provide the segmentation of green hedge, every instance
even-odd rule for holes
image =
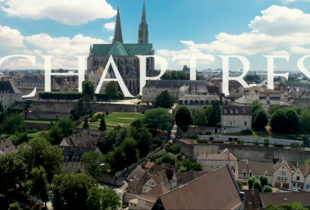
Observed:
[[[59,92],[43,92],[39,93],[39,97],[42,99],[48,99],[73,100],[77,100],[83,97],[83,93],[70,91],[72,92],[65,91],[61,91]],[[98,94],[94,94],[97,98],[97,100],[109,100],[109,95],[107,94],[102,93]],[[119,92],[118,91],[117,95],[111,97],[112,100],[120,100],[124,99],[124,97],[123,93]]]
[[[288,139],[292,140],[296,140],[297,136],[295,135],[288,135]]]

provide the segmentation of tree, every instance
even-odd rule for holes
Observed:
[[[176,124],[179,126],[187,126],[191,124],[192,124],[192,117],[191,113],[187,107],[188,106],[182,105],[180,106],[179,106],[176,112],[175,117]]]
[[[100,166],[101,163],[105,162],[104,156],[98,152],[96,151],[90,151],[83,154],[81,160],[81,164],[85,169],[86,172],[95,179],[102,177],[103,175],[106,171],[106,166]]]
[[[48,187],[47,182],[46,173],[45,169],[41,166],[38,168],[34,168],[32,171],[31,176],[32,174],[32,179],[28,182],[27,183],[28,190],[28,194],[32,195],[40,199],[45,203],[45,208],[46,206],[46,202],[49,201],[48,191]]]
[[[198,109],[195,114],[194,116],[194,120],[193,120],[195,125],[200,126],[205,126],[207,122],[206,113],[205,109]]]
[[[109,187],[105,187],[102,192],[102,203],[103,209],[108,209],[108,208],[112,210],[119,209],[117,208],[121,205],[121,201],[120,198],[116,192],[111,188]]]
[[[260,181],[262,186],[263,187],[269,184],[268,179],[269,178],[265,175],[261,175],[259,178]]]
[[[310,132],[310,111],[308,109],[304,109],[306,110],[303,110],[300,116],[299,121],[299,128],[300,132],[305,133],[306,133]]]
[[[307,208],[303,207],[301,203],[297,202],[291,203],[285,203],[278,206],[275,206],[270,203],[272,202],[270,202],[267,207],[267,210],[307,210]]]
[[[262,192],[272,192],[272,187],[268,186],[270,185],[266,185],[262,188]]]
[[[253,184],[255,180],[255,178],[253,177],[249,177],[247,183],[248,181],[248,189],[252,189],[253,188]]]
[[[100,127],[97,129],[101,131],[106,131],[106,124],[105,119],[106,118],[102,117],[100,123]]]
[[[292,131],[296,132],[298,130],[299,126],[299,118],[297,113],[295,109],[293,108],[285,108],[285,112],[287,116],[287,124],[286,126],[288,130],[289,131],[293,132]]]
[[[277,104],[275,104],[271,106],[269,110],[269,115],[272,116],[274,112],[275,112],[280,109],[282,108]]]
[[[262,109],[260,109],[256,111],[255,116],[253,123],[253,127],[256,128],[260,129],[264,129],[265,127],[268,123],[268,118],[264,110]]]
[[[155,108],[159,107],[166,108],[171,108],[173,105],[175,100],[174,99],[169,93],[166,89],[165,91],[162,92],[156,97],[154,107],[155,105]]]
[[[4,117],[4,109],[1,102],[0,103],[0,125],[3,121]]]
[[[180,169],[182,167],[186,169],[186,171],[202,171],[202,165],[200,163],[191,161],[187,159],[184,159],[184,160],[177,162],[177,168]]]
[[[102,154],[106,154],[114,147],[111,147],[115,144],[117,133],[119,132],[112,130],[107,132],[106,136],[102,137],[97,144],[98,147],[102,153]]]
[[[84,121],[83,128],[84,129],[89,129],[89,125],[88,118],[87,116]]]
[[[9,210],[20,210],[20,206],[18,202],[14,202],[16,203],[11,203],[9,206]]]
[[[238,181],[236,181],[238,186],[241,191],[243,187],[243,184],[237,180]]]
[[[109,102],[111,97],[112,96],[116,96],[118,87],[118,85],[116,81],[112,81],[108,82],[105,86],[105,93],[109,95]]]
[[[51,143],[55,145],[59,145],[61,142],[63,138],[62,131],[62,129],[57,125],[53,125],[48,133],[48,138]]]
[[[285,133],[287,130],[287,123],[288,121],[287,116],[284,110],[280,109],[275,112],[274,112],[272,116],[271,115],[270,125],[274,131],[278,132],[282,132]]]
[[[154,129],[155,134],[157,130],[157,129],[166,130],[170,129],[171,125],[171,121],[173,120],[173,116],[172,115],[167,109],[161,108],[154,108],[156,109],[151,109],[146,111],[143,119],[143,123],[149,128]]]
[[[60,129],[61,127],[62,131],[62,136],[63,138],[68,137],[74,133],[76,127],[76,123],[73,121],[69,119],[60,119],[57,124]]]
[[[24,120],[21,114],[16,113],[12,113],[6,116],[5,117],[3,123],[3,127],[6,133],[9,134],[14,134],[17,132],[21,133],[25,131],[26,131],[26,125]]]
[[[125,160],[127,168],[127,171],[129,171],[129,166],[132,164],[137,162],[138,160],[139,153],[137,149],[137,142],[131,137],[126,137],[121,146],[122,147],[126,157],[126,160]]]
[[[253,188],[251,189],[256,189],[260,191],[261,189],[261,184],[260,180],[256,179],[255,180],[253,184]]]
[[[112,168],[116,171],[119,171],[124,169],[126,165],[126,156],[124,152],[122,147],[117,147],[110,153],[109,154],[109,160],[111,168]]]
[[[94,86],[93,82],[89,81],[83,81],[82,85],[82,89],[83,95],[86,95],[90,97],[91,99],[94,95]]]
[[[101,201],[103,197],[103,196],[101,192],[98,188],[99,187],[92,187],[88,192],[87,204],[88,210],[102,210],[102,205]]]
[[[139,153],[139,155],[141,158],[144,157],[151,151],[153,142],[152,135],[147,128],[142,128],[138,129],[138,134],[137,138],[138,146],[137,146]]]
[[[116,137],[115,146],[116,147],[120,146],[126,137],[128,137],[129,133],[128,135],[128,131],[127,127],[122,127],[118,132]]]
[[[212,126],[216,126],[221,120],[221,114],[220,105],[219,101],[214,101],[212,105],[212,111],[209,116],[208,119],[208,123]]]
[[[87,209],[87,204],[88,194],[89,190],[94,187],[98,188],[97,182],[90,176],[86,174],[74,173],[69,174],[63,174],[55,175],[53,179],[52,189],[54,196],[52,202],[55,210],[72,209]]]
[[[166,153],[161,156],[162,157],[157,158],[155,162],[156,162],[156,164],[160,165],[162,163],[169,163],[173,165],[174,165],[176,160],[175,159],[175,158],[172,154],[168,153]]]
[[[52,146],[48,140],[42,137],[38,137],[31,139],[28,143],[24,143],[19,146],[18,151],[18,155],[23,161],[27,166],[28,172],[31,172],[33,168],[41,166],[46,170],[48,182],[50,183],[54,175],[60,173],[62,168],[63,160],[63,149],[57,146]]]
[[[80,114],[78,110],[76,109],[72,109],[70,112],[70,119],[73,121],[75,121],[79,119],[81,115]]]
[[[11,154],[4,155],[0,157],[0,181],[1,179],[0,186],[0,192],[1,194],[5,194],[8,190],[13,189],[17,190],[17,185],[21,188],[23,187],[23,183],[24,183],[27,177],[26,175],[27,173],[27,169],[26,165],[15,153],[11,153]]]

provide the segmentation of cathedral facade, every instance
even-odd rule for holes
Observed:
[[[144,1],[141,22],[139,26],[138,35],[138,43],[133,43],[129,44],[123,43],[121,24],[119,9],[118,9],[113,42],[112,44],[94,44],[90,48],[90,50],[87,62],[87,72],[88,80],[94,82],[95,86],[96,87],[100,80],[102,73],[107,70],[109,78],[114,78],[115,76],[111,66],[106,69],[105,68],[109,58],[112,55],[122,78],[128,89],[130,93],[134,94],[138,94],[140,89],[140,62],[136,55],[154,55],[154,51],[152,43],[148,43],[148,25],[146,22],[145,3]],[[146,63],[147,74],[150,74],[154,69],[154,58],[147,58],[147,65]],[[102,87],[100,92],[105,91]],[[103,85],[107,84],[105,82]]]

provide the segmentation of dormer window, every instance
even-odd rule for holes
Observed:
[[[236,114],[238,114],[238,110],[237,109],[235,110]]]
[[[233,114],[233,110],[231,108],[230,113],[231,114]]]
[[[227,114],[227,110],[225,108],[224,113]]]
[[[245,115],[246,111],[246,110],[244,109],[242,110]]]

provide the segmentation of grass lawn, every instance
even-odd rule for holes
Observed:
[[[134,120],[138,119],[142,119],[144,116],[143,114],[139,113],[126,113],[119,112],[115,113],[112,113],[107,116],[105,116],[105,119],[108,131],[113,129],[113,128],[119,124],[122,126],[129,126]],[[91,123],[89,122],[90,129],[98,130],[98,129],[100,125],[100,120],[96,121],[98,122]],[[82,128],[84,123],[83,121],[78,127],[78,128]]]
[[[43,119],[40,119],[36,120],[25,120],[26,124],[27,122],[30,123],[43,123],[50,124],[52,122],[57,122],[54,120],[47,120]]]
[[[39,131],[35,133],[29,133],[26,135],[30,138],[34,138],[39,136],[38,135],[43,131]]]

